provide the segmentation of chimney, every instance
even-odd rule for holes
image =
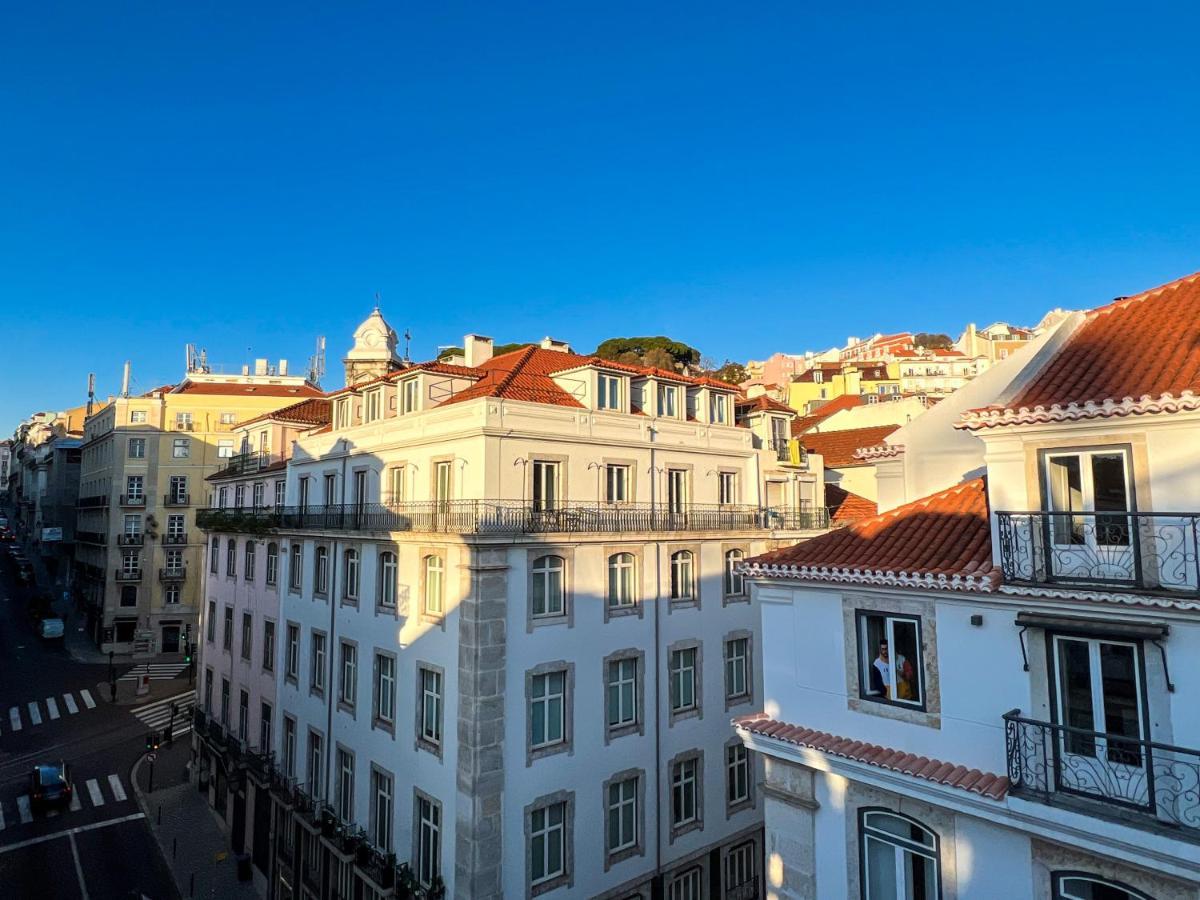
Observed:
[[[570,345],[567,342],[555,339],[548,336],[543,338],[540,345],[542,349],[565,353],[571,353]]]
[[[131,365],[130,361],[126,361],[124,365],[123,372],[121,396],[123,398],[128,398],[129,394],[129,389],[131,374]]]
[[[260,358],[254,360],[254,374],[257,376],[266,376],[268,373],[268,360],[264,358]]]
[[[492,338],[476,334],[469,334],[464,336],[464,349],[465,365],[472,368],[477,367],[492,359],[494,343]]]
[[[279,363],[278,372],[279,376],[287,376],[288,372],[288,361],[285,359],[280,359]]]
[[[250,368],[248,364],[245,364],[242,366],[241,373],[244,376],[249,376]]]

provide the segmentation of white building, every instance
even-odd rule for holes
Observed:
[[[737,741],[728,717],[759,707],[757,613],[736,571],[745,558],[825,526],[818,490],[823,474],[786,444],[792,411],[763,398],[735,409],[735,389],[727,384],[578,356],[551,339],[492,359],[490,338],[466,337],[463,364],[401,364],[386,333],[368,343],[361,327],[346,362],[349,387],[331,395],[333,427],[299,437],[288,467],[286,507],[255,519],[279,542],[281,583],[276,758],[271,767],[256,758],[252,792],[274,790],[272,896],[372,896],[409,886],[457,897],[640,897],[759,896],[762,856],[758,767]],[[209,510],[204,527],[246,529],[245,518]],[[242,750],[220,725],[204,722],[219,744]]]
[[[895,362],[899,369],[900,388],[901,394],[947,395],[960,389],[987,367],[989,361],[982,356],[969,356],[956,349],[939,349],[917,350],[901,349],[894,352]]]
[[[1200,500],[1194,448],[1200,432],[1200,275],[1076,315],[969,385],[977,406],[959,414],[957,436],[929,466],[905,466],[905,457],[945,435],[955,396],[890,438],[892,453],[879,452],[880,465],[935,492],[861,523],[752,560],[747,570],[763,613],[764,701],[761,712],[738,721],[746,746],[766,757],[767,896],[786,898],[1060,898],[1064,900],[1179,900],[1200,897],[1200,664],[1200,587],[1196,535]]]

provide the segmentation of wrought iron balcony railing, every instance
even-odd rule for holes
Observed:
[[[1200,529],[1200,513],[1151,513],[1132,511],[1076,512],[1003,512],[997,512],[1002,574],[1006,582],[1017,584],[1049,584],[1079,587],[1097,586],[1153,591],[1164,591],[1195,595],[1200,594],[1200,557],[1197,539]]]
[[[232,455],[229,459],[229,463],[225,470],[226,474],[244,474],[256,472],[268,466],[277,460],[267,450],[256,450]]]
[[[161,536],[161,541],[163,545],[170,546],[175,546],[186,545],[188,542],[188,536],[186,532],[172,534],[167,532]]]
[[[77,500],[77,507],[82,509],[99,508],[108,507],[110,500],[107,495],[93,495],[95,496],[81,497]]]
[[[144,533],[123,533],[118,536],[118,544],[121,546],[143,546],[144,542]]]
[[[120,505],[127,507],[144,507],[146,504],[146,498],[144,494],[122,494],[120,497]]]
[[[442,502],[284,507],[277,509],[202,509],[197,512],[198,527],[212,531],[310,530],[492,534],[666,532],[761,530],[820,530],[828,527],[828,511],[823,507],[808,509],[767,509],[746,505],[691,504],[675,507],[647,504],[567,504],[548,506],[527,501],[483,500],[461,500]]]
[[[723,895],[724,900],[758,900],[761,896],[757,877],[751,877],[750,879],[732,887],[727,887]]]
[[[101,532],[83,531],[76,531],[75,537],[77,543],[84,543],[100,545],[107,545],[107,535]]]
[[[1101,801],[1118,809],[1146,814],[1145,822],[1182,829],[1189,840],[1200,840],[1200,751],[1108,733],[1097,732],[1025,718],[1016,709],[1004,714],[1008,776],[1014,793],[1049,804],[1075,797]]]
[[[186,493],[166,493],[163,498],[163,505],[167,507],[180,507],[190,505],[190,495]]]
[[[782,462],[789,462],[790,458],[789,449],[789,439],[774,437],[769,440],[769,448],[775,453],[777,461]]]
[[[185,567],[181,566],[177,567],[170,567],[160,568],[159,573],[159,580],[165,582],[180,582],[186,580],[187,571]]]
[[[115,580],[118,582],[140,582],[142,578],[142,570],[140,568],[131,570],[121,569],[115,569]]]

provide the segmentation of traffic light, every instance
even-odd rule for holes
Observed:
[[[152,731],[147,733],[145,740],[145,746],[146,752],[150,752],[158,750],[160,745],[160,738],[159,733],[155,731]]]
[[[192,649],[190,644],[188,644],[185,649],[185,657],[184,659],[185,663],[190,665],[192,662]]]

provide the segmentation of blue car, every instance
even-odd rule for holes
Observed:
[[[32,805],[38,807],[60,805],[68,805],[71,801],[73,790],[70,766],[64,762],[56,764],[42,764],[34,767],[31,776],[31,791]]]

